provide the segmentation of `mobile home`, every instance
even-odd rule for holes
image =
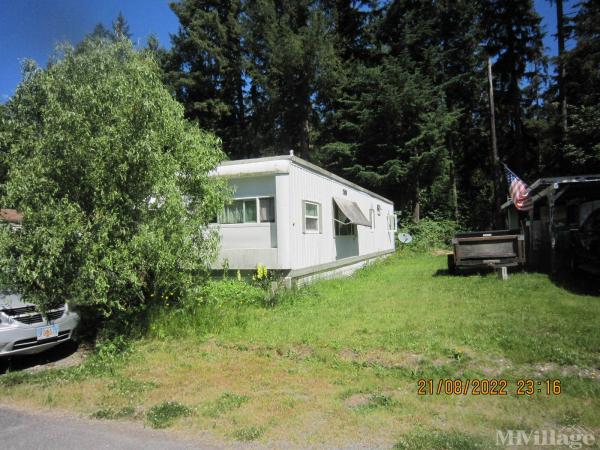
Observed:
[[[388,255],[395,250],[396,219],[393,202],[302,159],[291,155],[223,162],[215,171],[215,175],[226,178],[233,190],[233,200],[218,217],[218,228],[220,236],[220,251],[214,269],[226,268],[253,271],[259,263],[284,275],[286,283],[304,282],[316,277],[349,274],[367,262]]]

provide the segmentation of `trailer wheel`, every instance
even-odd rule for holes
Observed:
[[[456,266],[454,256],[453,254],[448,254],[447,257],[448,272],[451,274],[455,274],[456,272]]]

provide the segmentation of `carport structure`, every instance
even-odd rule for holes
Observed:
[[[527,212],[519,212],[512,204],[511,199],[502,205],[502,209],[507,211],[507,224],[509,228],[523,228],[526,234],[527,262],[528,268],[549,272],[557,272],[563,264],[570,260],[571,244],[571,232],[577,230],[594,209],[600,208],[600,174],[587,175],[541,178],[531,185],[529,193],[532,199],[533,208]]]

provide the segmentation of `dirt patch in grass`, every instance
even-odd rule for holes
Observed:
[[[286,346],[277,349],[277,354],[288,358],[302,360],[309,358],[314,355],[315,351],[312,347],[302,344],[297,344],[295,345]]]
[[[574,365],[561,366],[553,362],[545,362],[534,366],[533,370],[538,377],[543,377],[550,373],[559,373],[563,376],[575,376],[586,379],[600,381],[600,370],[595,368],[582,367]]]
[[[360,353],[350,349],[345,348],[338,351],[338,356],[344,361],[357,363],[366,366],[378,366],[386,368],[398,368],[402,367],[411,368],[417,368],[423,360],[419,354],[407,352],[392,352],[381,349],[375,349]]]
[[[468,361],[468,368],[471,370],[478,371],[488,378],[499,378],[504,372],[513,368],[514,364],[506,358],[500,357],[494,357],[490,355],[479,355]]]
[[[344,400],[344,405],[347,407],[352,409],[366,406],[369,404],[371,396],[370,394],[360,393],[356,393],[358,394],[353,394]]]

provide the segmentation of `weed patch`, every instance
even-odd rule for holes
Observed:
[[[252,441],[257,439],[261,437],[264,433],[265,429],[262,427],[251,426],[243,428],[234,431],[233,436],[236,440],[241,441]]]
[[[192,410],[188,407],[177,402],[167,401],[152,407],[146,414],[147,421],[148,421],[152,428],[166,428],[172,425],[177,418],[192,414]]]
[[[394,446],[394,450],[473,450],[493,448],[490,443],[487,443],[479,438],[468,434],[457,431],[447,431],[435,430],[419,427],[404,435]]]
[[[130,400],[136,399],[144,392],[157,388],[158,384],[152,381],[142,381],[126,378],[119,377],[108,385],[108,388],[113,392],[123,398]]]
[[[372,411],[376,409],[390,409],[398,405],[398,401],[392,398],[391,396],[379,393],[375,394],[372,394],[368,396],[354,408],[359,412],[368,412]]]
[[[250,399],[246,396],[241,396],[233,393],[225,392],[212,404],[208,407],[204,413],[206,416],[215,418],[227,413],[228,412],[241,407],[245,403]]]
[[[93,413],[91,417],[95,419],[102,419],[109,420],[120,419],[134,416],[136,411],[134,407],[130,406],[125,407],[117,410],[110,408],[101,409]]]

